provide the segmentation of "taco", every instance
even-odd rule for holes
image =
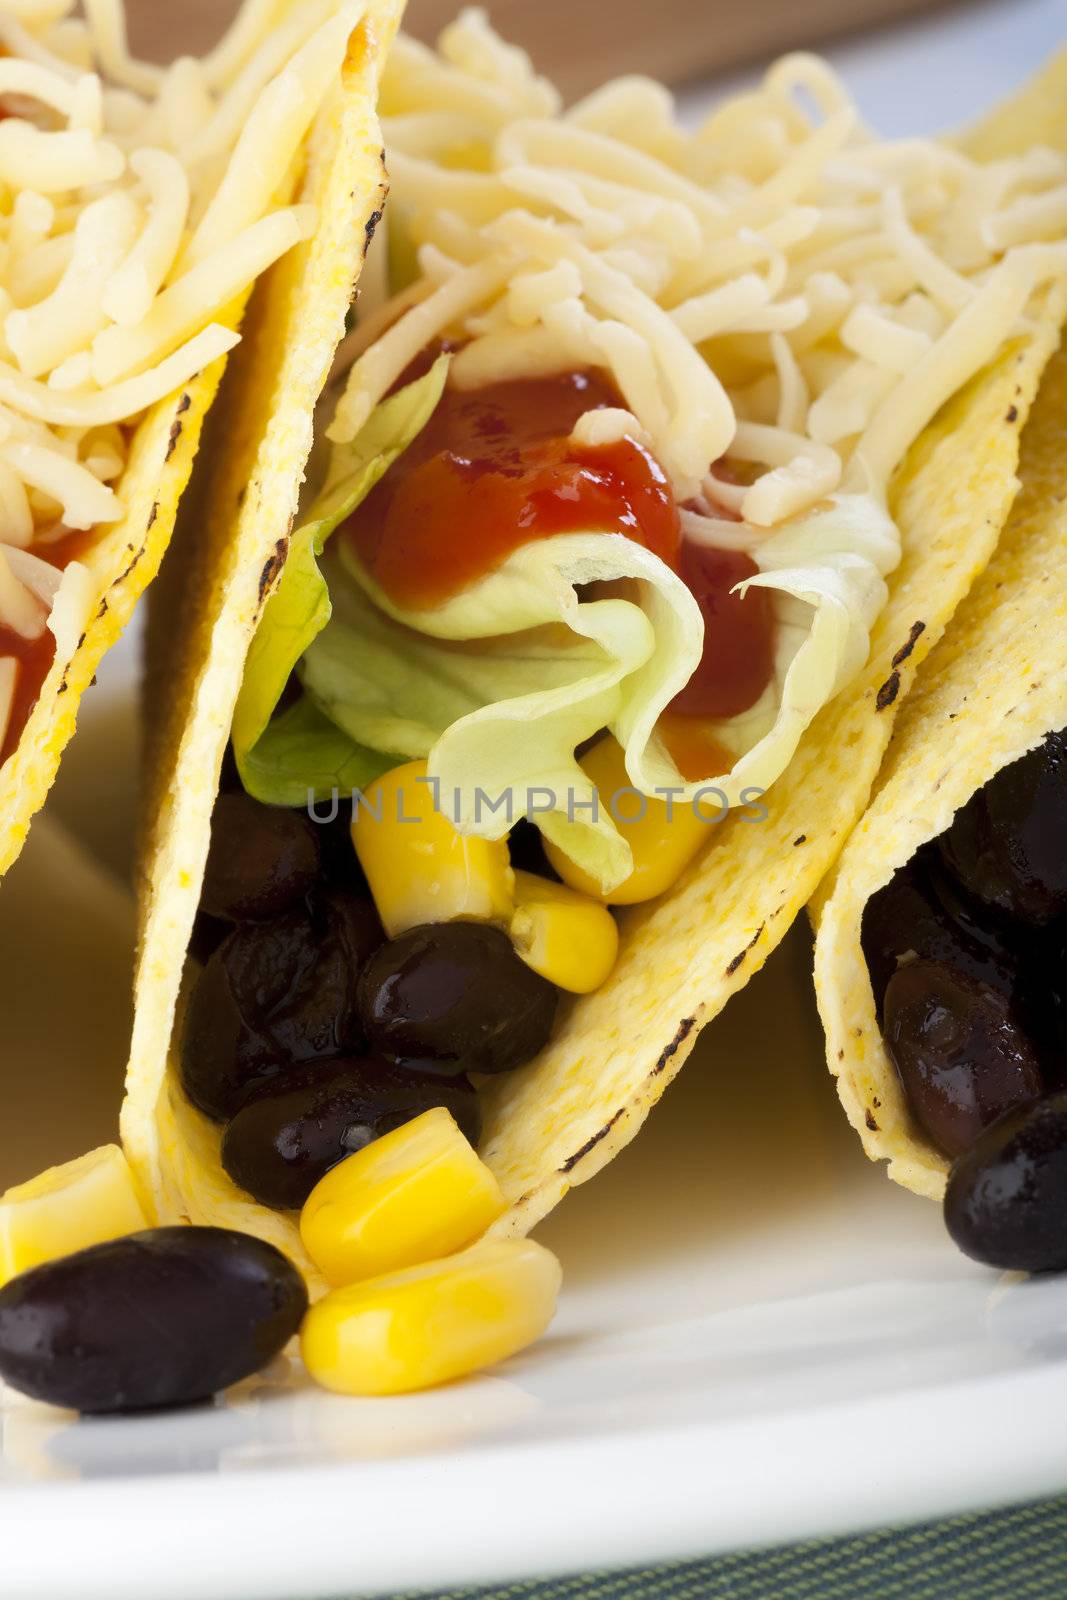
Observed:
[[[901,716],[870,807],[846,847],[817,905],[816,984],[831,1066],[843,1104],[871,1159],[888,1161],[889,1176],[916,1193],[941,1198],[953,1161],[965,1161],[964,1177],[1017,1129],[1012,1119],[1063,1086],[1067,909],[1067,585],[1062,554],[1067,544],[1064,417],[1067,413],[1067,350],[1053,358],[1023,437],[1020,492],[996,554],[923,670]],[[1013,1182],[1002,1191],[1016,1204],[1014,1230],[1049,1227],[1040,1209],[1023,1224],[1027,1186]],[[1025,1259],[1016,1252],[1001,1265],[1063,1265]],[[987,1225],[982,1239],[970,1238],[973,1254],[989,1249]],[[1050,1155],[1067,1146],[1043,1129]]]
[[[174,558],[201,575],[174,641],[192,663],[179,684],[187,721],[161,752],[124,1139],[160,1217],[223,1221],[277,1242],[310,1273],[292,1213],[328,1166],[409,1116],[444,1103],[479,1143],[511,1206],[497,1230],[521,1233],[630,1139],[709,1021],[775,948],[862,811],[910,679],[994,548],[1015,492],[1018,437],[1065,312],[1064,254],[1046,239],[1062,168],[1064,62],[970,142],[877,139],[826,65],[794,55],[687,134],[657,84],[625,79],[571,108],[471,11],[446,30],[437,54],[401,38],[388,60],[381,99],[391,191],[361,283],[358,313],[318,410],[303,502],[297,503],[315,385],[292,380],[324,365],[303,324],[327,271],[343,283],[356,258],[324,258],[264,318],[241,383],[199,537]]]
[[[80,698],[161,562],[228,352],[237,344],[243,307],[256,277],[288,253],[306,247],[317,223],[304,168],[334,162],[346,112],[342,97],[364,94],[383,40],[373,33],[374,8],[323,0],[265,6],[249,1],[219,45],[199,63],[185,56],[166,71],[130,58],[119,6],[88,6],[84,23],[73,18],[73,0],[6,6],[0,21],[0,179],[3,189],[0,384],[0,874],[15,860],[75,727]],[[373,210],[382,184],[377,148],[350,171],[353,207]]]

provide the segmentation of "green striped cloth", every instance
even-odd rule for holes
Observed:
[[[595,1573],[552,1580],[512,1582],[490,1587],[393,1596],[389,1600],[1063,1600],[1067,1593],[1067,1500],[1066,1496],[988,1513],[966,1514],[931,1523],[699,1560],[612,1573]]]

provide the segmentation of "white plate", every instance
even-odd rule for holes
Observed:
[[[539,1234],[564,1260],[565,1294],[550,1337],[491,1376],[426,1396],[379,1402],[343,1401],[306,1387],[285,1361],[211,1408],[173,1415],[84,1422],[8,1395],[0,1411],[0,1574],[11,1600],[312,1600],[673,1558],[1006,1502],[1067,1487],[1067,1282],[999,1279],[965,1262],[946,1241],[937,1209],[894,1188],[864,1160],[836,1104],[813,1008],[807,933],[801,928],[708,1035],[637,1143],[591,1186],[574,1194]],[[1,1014],[26,1057],[5,1055],[0,1182],[28,1175],[50,1152],[61,1156],[109,1134],[130,924],[120,896],[61,836],[37,825],[28,854],[0,896]],[[868,113],[890,131],[964,118],[1020,80],[1057,41],[1061,0],[1008,0],[841,50]],[[110,863],[121,863],[128,839],[132,643],[108,662],[54,796],[53,812]],[[59,943],[75,949],[77,980],[62,991],[30,977],[63,967]],[[31,1060],[39,1014],[48,1062]]]
[[[540,1346],[485,1378],[428,1395],[385,1401],[340,1400],[307,1387],[285,1361],[214,1408],[160,1416],[82,1422],[10,1395],[3,1411],[0,1523],[3,1593],[28,1600],[299,1600],[667,1558],[938,1513],[1052,1491],[1067,1483],[1067,1283],[1002,1281],[962,1260],[943,1236],[938,1209],[894,1188],[864,1160],[839,1111],[824,1068],[809,987],[810,948],[802,928],[703,1042],[641,1138],[599,1180],[573,1195],[539,1235],[562,1256],[566,1286],[558,1321]]]

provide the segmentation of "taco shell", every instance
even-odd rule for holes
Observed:
[[[621,954],[611,978],[594,994],[564,1002],[554,1039],[535,1061],[484,1090],[486,1130],[482,1151],[511,1205],[498,1231],[524,1234],[574,1186],[589,1179],[629,1141],[685,1060],[699,1032],[764,963],[823,878],[862,813],[914,674],[992,554],[1016,493],[1019,436],[1067,310],[1066,287],[1057,283],[1030,308],[1026,330],[946,406],[915,445],[892,485],[891,509],[903,535],[904,553],[860,676],[811,724],[786,775],[769,791],[766,821],[734,813],[676,885],[660,900],[620,916]],[[198,574],[191,608],[162,673],[173,716],[186,724],[157,745],[151,834],[144,865],[143,940],[124,1136],[161,1221],[185,1217],[248,1229],[276,1242],[308,1270],[293,1220],[256,1205],[230,1182],[219,1163],[219,1131],[187,1104],[167,1064],[179,990],[209,839],[212,804],[244,661],[262,604],[280,570],[310,437],[311,414],[341,323],[345,284],[358,253],[354,234],[283,268],[259,307],[254,336],[237,364],[228,413],[229,438],[210,499],[210,528],[200,544],[176,548],[174,560]],[[1067,59],[974,137],[986,153],[1010,154],[1038,140],[1067,148]],[[305,310],[334,295],[337,315],[312,338]],[[258,447],[258,463],[243,507],[236,501]],[[160,730],[167,726],[157,697],[149,714]]]
[[[108,648],[120,637],[140,596],[156,576],[174,531],[180,501],[189,483],[204,424],[217,393],[228,360],[224,355],[146,411],[134,428],[122,474],[112,485],[124,509],[121,520],[101,526],[79,562],[86,569],[85,594],[77,606],[82,625],[54,613],[51,620],[57,640],[54,659],[15,749],[0,770],[0,877],[21,852],[34,814],[44,805],[65,747],[74,734],[80,702]],[[251,286],[211,321],[234,332],[240,329]],[[292,170],[273,199],[284,203],[299,185],[300,171]]]
[[[899,720],[871,805],[848,843],[816,906],[815,979],[830,1065],[842,1103],[871,1160],[888,1160],[890,1177],[914,1192],[939,1199],[951,1165],[914,1124],[876,1021],[874,997],[859,937],[865,904],[923,844],[945,832],[956,813],[990,778],[1067,724],[1067,494],[1067,350],[1061,349],[1051,362],[1022,440],[1021,489],[993,560],[927,662]]]
[[[313,238],[287,255],[263,280],[253,300],[227,388],[213,419],[209,469],[196,487],[158,591],[158,607],[150,626],[145,693],[147,766],[135,1018],[121,1129],[128,1153],[160,1218],[204,1215],[221,1222],[225,1207],[187,1203],[181,1167],[210,1172],[217,1155],[199,1150],[192,1116],[162,1082],[178,990],[202,875],[220,766],[249,640],[283,562],[312,438],[313,413],[339,343],[364,255],[384,203],[386,184],[380,128],[374,110],[382,61],[400,20],[398,0],[375,0],[353,37],[340,91],[325,109],[310,143],[301,197],[316,207],[321,222]]]

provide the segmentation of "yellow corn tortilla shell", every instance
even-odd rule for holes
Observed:
[[[904,555],[873,637],[870,661],[856,681],[813,722],[788,772],[768,795],[769,820],[757,824],[735,815],[716,829],[707,851],[662,900],[624,915],[619,964],[601,991],[567,1003],[553,1041],[535,1062],[486,1088],[484,1154],[512,1203],[497,1231],[521,1233],[533,1226],[570,1188],[594,1175],[631,1137],[683,1063],[700,1029],[760,967],[813,893],[866,804],[897,710],[918,665],[991,555],[1015,494],[1019,434],[1067,307],[1061,285],[1032,308],[1028,331],[947,406],[915,447],[892,488],[893,507],[904,540]],[[258,604],[247,583],[221,610],[203,615],[199,625],[210,656],[196,684],[183,690],[192,704],[176,808],[158,829],[148,865],[149,913],[125,1131],[132,1157],[148,1178],[161,1217],[226,1223],[268,1237],[296,1259],[317,1286],[291,1217],[259,1207],[228,1180],[219,1161],[219,1131],[190,1107],[165,1065],[174,1003],[208,841],[213,788]],[[244,522],[238,540],[251,539],[250,577],[284,537],[295,498],[294,485],[282,483],[280,508],[260,497],[261,514]],[[1036,135],[1024,102],[1005,122],[1004,154],[1028,145]],[[1066,62],[1053,69],[1067,94]],[[246,395],[244,412],[256,421],[255,400]],[[172,756],[163,787],[175,778]]]
[[[340,88],[321,113],[310,143],[300,198],[316,206],[320,221],[314,237],[284,257],[256,290],[204,452],[209,467],[187,500],[170,556],[153,597],[146,677],[147,786],[139,893],[139,953],[135,985],[135,1016],[122,1125],[122,1137],[145,1194],[160,1218],[223,1221],[235,1208],[213,1199],[211,1174],[218,1153],[201,1154],[192,1115],[163,1079],[176,1001],[203,871],[220,766],[249,641],[283,563],[311,443],[314,411],[339,343],[367,244],[383,205],[386,185],[380,128],[375,111],[381,63],[399,23],[402,0],[372,0],[352,40]],[[203,1179],[207,1190],[203,1206],[192,1200]]]
[[[141,594],[157,574],[173,534],[180,501],[189,482],[205,419],[217,394],[228,359],[225,355],[195,376],[190,382],[149,409],[136,427],[127,464],[120,479],[112,485],[125,510],[121,520],[102,529],[89,551],[79,559],[91,575],[92,595],[85,628],[73,653],[63,660],[59,648],[15,751],[0,770],[0,878],[18,857],[34,816],[44,803],[57,772],[62,753],[74,733],[81,700],[105,654],[122,633]],[[239,329],[252,286],[214,320],[231,329]],[[299,175],[292,172],[287,183],[292,188]]]
[[[33,817],[43,804],[55,777],[64,748],[74,734],[80,702],[103,657],[125,628],[136,602],[156,574],[173,532],[179,501],[188,482],[204,422],[218,388],[226,360],[223,356],[173,395],[155,404],[138,424],[125,469],[114,487],[126,511],[120,521],[107,527],[80,561],[90,572],[93,590],[87,624],[72,655],[63,660],[59,648],[14,752],[0,770],[0,877],[13,864],[24,844]],[[239,327],[246,295],[217,320],[231,328]]]
[[[883,1046],[867,967],[860,944],[861,919],[866,902],[921,845],[944,832],[958,809],[991,777],[1067,722],[1067,347],[1052,359],[1022,442],[1020,493],[994,558],[924,668],[900,718],[871,806],[849,841],[817,907],[816,984],[831,1071],[836,1074],[839,1096],[871,1159],[889,1161],[889,1175],[905,1187],[935,1199],[942,1195],[950,1164],[911,1119],[899,1080]]]

